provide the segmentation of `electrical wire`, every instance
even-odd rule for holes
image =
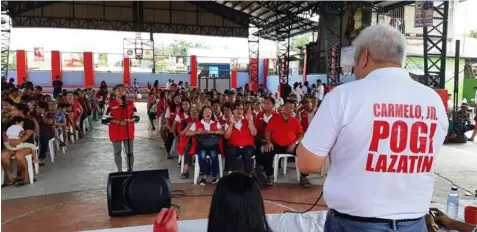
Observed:
[[[327,206],[322,204],[318,204],[319,201],[322,197],[323,193],[321,193],[315,202],[311,204],[309,203],[301,202],[297,202],[284,200],[274,199],[264,198],[263,201],[268,201],[272,202],[290,204],[299,205],[303,205],[312,206],[306,210],[301,212],[297,211],[293,211],[287,210],[283,212],[286,213],[298,213],[302,214],[311,211],[314,207],[318,206],[327,207]],[[186,194],[185,190],[173,190],[171,191],[172,195],[171,195],[173,199],[176,199],[184,197],[190,198],[201,197],[212,197],[212,194],[190,194],[192,195]],[[171,206],[172,206],[178,210],[179,213],[181,209],[180,206],[175,204],[171,204]]]

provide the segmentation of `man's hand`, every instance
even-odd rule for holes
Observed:
[[[293,143],[287,147],[287,152],[292,153],[294,153],[295,149],[296,146],[298,146],[294,143]]]
[[[264,150],[265,152],[269,152],[273,151],[274,147],[273,149],[273,144],[269,143],[271,144],[267,144],[264,146]]]
[[[433,216],[429,214],[428,213],[425,217],[426,226],[428,231],[429,232],[438,232],[438,227],[434,220]]]
[[[431,208],[430,211],[436,213],[434,219],[434,220],[436,223],[441,225],[447,228],[449,227],[453,220],[450,218],[445,214],[438,209],[436,208]]]

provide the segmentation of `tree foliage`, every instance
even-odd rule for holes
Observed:
[[[296,53],[303,53],[303,52],[302,48],[312,41],[312,35],[311,33],[307,33],[302,35],[301,35],[291,38],[292,42],[291,40],[292,51]]]
[[[471,30],[468,36],[473,38],[477,38],[477,31]]]
[[[184,40],[173,40],[173,42],[169,44],[162,44],[155,46],[155,55],[164,56],[182,57],[187,56],[187,49],[190,48],[208,48],[210,47],[203,43],[196,43],[188,42]]]

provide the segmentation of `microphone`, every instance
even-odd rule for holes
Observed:
[[[122,102],[122,107],[126,107],[127,105],[126,101],[126,97],[124,94],[121,98]]]

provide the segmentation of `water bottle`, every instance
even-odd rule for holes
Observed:
[[[458,191],[457,187],[453,187],[452,186],[451,191],[448,195],[446,211],[446,213],[448,217],[454,219],[458,219],[458,215],[459,199]]]

